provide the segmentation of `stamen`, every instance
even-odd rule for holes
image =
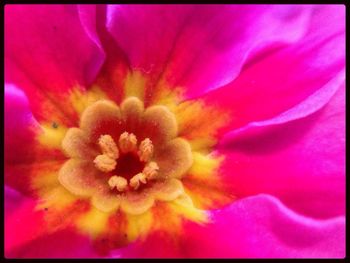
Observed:
[[[109,155],[98,155],[94,160],[95,165],[100,171],[105,172],[109,172],[115,169],[117,162],[113,159],[108,156]]]
[[[108,156],[113,159],[117,159],[119,156],[119,151],[117,146],[113,139],[110,135],[101,135],[98,141],[98,143],[100,146],[103,154]]]
[[[121,134],[119,140],[119,146],[120,150],[124,153],[131,152],[137,149],[137,140],[136,136],[132,133],[125,132]]]
[[[147,162],[152,158],[154,149],[152,142],[149,138],[146,138],[140,143],[138,155],[139,155],[140,161]]]
[[[122,192],[126,190],[128,185],[127,181],[124,177],[113,175],[108,181],[108,183],[111,189],[117,188],[118,191]]]
[[[145,174],[146,178],[149,180],[153,179],[157,176],[159,168],[159,167],[156,162],[149,162],[144,168],[142,173]]]
[[[144,183],[144,185],[147,181],[146,182],[146,177],[143,173],[139,173],[137,174],[130,179],[130,184],[129,184],[133,189],[137,190],[139,188],[140,184],[140,182]]]

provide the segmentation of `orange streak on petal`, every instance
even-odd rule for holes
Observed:
[[[83,91],[77,87],[72,89],[70,95],[69,99],[75,110],[79,115],[80,117],[84,110],[95,102],[102,99],[108,99],[108,97],[98,86],[94,85],[92,87],[85,91]]]
[[[109,98],[118,103],[120,103],[124,95],[124,91],[123,87],[128,73],[128,70],[124,63],[120,63],[120,58],[111,59],[108,56],[107,59],[95,81],[94,85],[98,86]],[[115,54],[115,49],[114,52]]]
[[[194,145],[199,149],[209,147],[215,144],[215,139],[217,135],[218,130],[224,126],[227,122],[230,116],[225,112],[216,107],[206,105],[201,101],[187,101],[180,104],[175,108],[174,113],[176,117],[179,129],[179,135],[189,140]]]
[[[226,190],[224,184],[217,182],[210,182],[202,180],[189,176],[183,179],[183,183],[185,188],[185,192],[191,197],[195,206],[202,209],[212,209],[221,207],[230,203],[237,198],[233,194]]]
[[[76,221],[89,210],[90,205],[88,200],[79,199],[70,203],[63,207],[48,207],[46,210],[44,207],[44,211],[46,211],[45,219],[50,230],[55,231],[63,229],[70,226],[74,226]]]
[[[176,214],[168,205],[166,202],[157,202],[155,206],[153,206],[151,210],[153,214],[153,221],[154,223],[152,229],[153,231],[157,231],[171,233],[172,235],[176,235],[180,233],[182,231],[181,226],[181,217]]]
[[[41,122],[56,122],[62,124],[66,126],[75,126],[78,122],[78,116],[70,103],[68,99],[69,95],[67,94],[61,94],[49,92],[43,93],[38,88],[34,95],[30,95],[35,97],[35,103],[31,99],[30,102],[32,111],[36,119]]]
[[[58,180],[58,172],[62,165],[64,164],[65,160],[59,160],[55,161],[50,161],[39,163],[32,164],[30,167],[26,167],[26,171],[30,176],[30,189],[33,190],[37,197],[42,198],[43,196],[57,187],[61,185]]]
[[[186,177],[182,180],[185,187],[186,191],[192,199],[196,207],[207,209],[211,209],[213,208],[222,206],[231,202],[236,198],[228,189],[225,183],[220,176],[220,166],[223,160],[224,160],[224,156],[219,156],[212,154],[204,154],[199,152],[193,151],[193,158],[194,162]]]
[[[173,111],[178,103],[183,99],[183,89],[179,87],[174,88],[169,86],[166,81],[162,80],[161,79],[156,87],[152,87],[151,82],[150,83],[146,88],[146,92],[145,103],[147,106],[154,105],[162,105],[166,106],[171,110]]]
[[[107,256],[110,250],[122,247],[128,244],[128,238],[126,228],[127,230],[127,220],[125,214],[119,211],[109,216],[107,224],[106,231],[97,236],[94,240],[93,244],[98,253]]]

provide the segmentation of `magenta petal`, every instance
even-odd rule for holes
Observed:
[[[268,195],[259,195],[240,200],[223,209],[212,212],[212,217],[213,223],[205,226],[200,226],[193,223],[186,224],[186,237],[183,245],[187,253],[183,257],[223,257],[256,258],[343,258],[345,255],[345,217],[340,217],[328,220],[316,220],[301,216],[288,209],[277,199]]]
[[[43,217],[43,213],[40,211],[35,211],[36,202],[28,198],[26,198],[23,202],[19,203],[16,209],[11,212],[5,212],[4,228],[5,232],[4,235],[5,255],[9,257],[8,252],[31,241],[41,235],[45,232]],[[5,202],[8,200],[6,196]]]
[[[73,229],[68,228],[64,230],[56,232],[52,234],[48,234],[25,244],[9,251],[5,254],[9,258],[101,258],[95,251],[89,238],[78,233]]]
[[[88,237],[78,234],[75,230],[70,228],[51,233],[48,232],[44,218],[45,211],[36,210],[36,202],[29,198],[25,197],[13,189],[5,186],[5,256],[8,258],[43,258],[47,257],[54,258],[70,257],[74,258],[81,257],[98,257],[94,250],[91,242]]]
[[[308,6],[284,6],[272,5],[268,6],[252,5],[170,5],[121,5],[121,6],[108,6],[108,17],[107,26],[116,41],[129,57],[132,67],[149,73],[156,82],[158,78],[163,77],[174,86],[178,85],[186,87],[186,91],[189,96],[199,95],[209,89],[218,87],[231,81],[236,77],[248,55],[256,49],[260,49],[273,42],[284,43],[295,42],[304,32],[312,8]]]
[[[344,215],[345,211],[345,86],[342,85],[327,105],[308,117],[278,125],[278,121],[273,125],[244,130],[239,134],[228,135],[218,148],[228,157],[222,167],[222,173],[232,187],[232,191],[241,197],[262,193],[268,193],[278,197],[289,207],[303,214],[317,218],[327,218],[335,216]],[[275,123],[272,118],[269,123]],[[293,110],[289,112],[293,114]]]
[[[312,94],[300,103],[296,105],[292,108],[286,111],[271,119],[249,123],[245,126],[225,133],[220,142],[224,145],[226,140],[230,141],[234,138],[239,137],[246,137],[250,134],[256,133],[270,126],[278,125],[302,118],[306,117],[310,115],[323,108],[331,99],[338,90],[344,88],[345,76],[345,72],[343,71],[336,76],[327,83],[321,88]]]
[[[28,100],[22,91],[16,87],[12,85],[5,85],[5,153],[6,151],[5,160],[6,163],[18,163],[25,162],[33,160],[33,155],[29,154],[23,154],[22,148],[26,145],[32,145],[34,142],[35,130],[41,129],[39,125],[33,117],[29,107]]]
[[[84,85],[92,81],[103,61],[101,50],[94,44],[98,42],[95,35],[92,42],[90,39],[92,34],[87,35],[85,29],[89,23],[93,23],[94,17],[88,14],[83,15],[83,25],[79,18],[77,7],[73,5],[68,6],[60,5],[11,5],[6,7],[5,26],[6,24],[6,55],[28,73],[28,77],[38,81],[40,85],[45,85],[45,89],[58,89],[63,91],[72,85],[79,84]]]
[[[96,5],[93,5],[86,4],[82,5],[78,5],[78,11],[81,23],[87,34],[96,45],[102,50],[103,50],[103,48],[97,32],[97,9]]]
[[[5,11],[5,78],[7,82],[14,83],[25,91],[30,100],[31,106],[35,116],[41,116],[45,114],[41,104],[46,103],[51,105],[44,110],[53,110],[61,112],[67,118],[66,123],[74,121],[74,111],[66,102],[70,89],[79,85],[84,87],[93,81],[103,61],[103,52],[87,34],[81,23],[76,6],[72,5],[7,5]]]
[[[28,194],[30,193],[29,184],[29,170],[22,170],[22,174],[16,171],[16,167],[23,165],[25,163],[31,163],[35,162],[35,155],[33,150],[35,146],[35,132],[41,129],[33,117],[29,108],[28,101],[24,93],[13,85],[5,85],[5,132],[4,136],[5,148],[5,184],[14,188],[22,193]],[[32,155],[22,149],[25,145],[28,149],[32,149]]]
[[[345,6],[336,6],[332,9],[327,6],[314,12],[310,24],[310,28],[303,38],[295,43],[288,46],[263,55],[250,61],[246,64],[237,78],[229,84],[206,94],[204,97],[208,102],[217,104],[226,109],[232,111],[233,120],[230,129],[241,127],[251,122],[269,119],[285,111],[299,103],[324,86],[345,69],[345,33],[344,29],[345,21]]]
[[[123,248],[112,251],[111,257],[122,258],[172,258],[187,257],[182,254],[182,240],[177,237],[179,236],[171,236],[166,233],[160,232],[155,232],[149,234],[145,240],[138,240],[134,242]]]
[[[11,187],[5,186],[5,196],[4,205],[5,217],[14,212],[21,204],[29,199]]]
[[[41,127],[34,118],[29,108],[29,103],[27,98],[22,91],[12,85],[5,84],[5,132],[4,136],[5,152],[5,184],[26,195],[31,194],[31,189],[29,183],[31,172],[37,168],[43,163],[47,161],[57,160],[63,160],[66,158],[61,151],[56,150],[44,149],[38,146],[37,137],[36,138],[37,133],[41,132]]]

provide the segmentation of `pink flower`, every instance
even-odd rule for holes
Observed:
[[[68,5],[6,5],[5,12],[5,253],[8,258],[49,257],[313,257],[345,257],[345,72],[345,7],[340,5],[298,6],[280,5],[119,5],[78,6]]]

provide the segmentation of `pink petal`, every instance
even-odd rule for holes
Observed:
[[[110,34],[107,32],[106,25],[106,5],[85,5],[78,5],[79,18],[80,17],[83,26],[90,37],[100,48],[104,50],[106,54],[106,58],[102,67],[96,79],[94,84],[98,85],[109,97],[119,103],[120,103],[123,93],[124,80],[130,68],[128,62],[127,58]]]
[[[67,229],[53,233],[54,234],[48,234],[9,251],[6,255],[6,257],[11,258],[96,258],[101,257],[95,253],[94,249],[91,242],[87,237],[80,234],[75,230],[71,228],[67,228]]]
[[[236,77],[249,53],[256,49],[260,49],[273,42],[284,43],[295,42],[303,34],[312,8],[308,6],[282,6],[272,5],[268,6],[254,5],[192,5],[125,5],[117,6],[113,5],[108,7],[107,14],[107,27],[117,42],[126,53],[133,69],[141,70],[150,75],[155,84],[163,76],[172,86],[179,85],[185,87],[188,95],[192,96],[200,94],[209,89],[218,87],[231,81]]]
[[[115,250],[111,252],[110,256],[114,258],[175,258],[182,257],[181,248],[182,250],[181,244],[182,246],[181,240],[179,240],[177,236],[170,236],[166,233],[154,232],[149,235],[145,240],[138,240],[134,242],[123,248]]]
[[[242,136],[245,137],[252,133],[257,132],[269,126],[283,124],[295,120],[306,117],[310,115],[323,108],[331,99],[338,90],[343,88],[345,80],[345,71],[342,71],[322,87],[308,97],[300,103],[296,105],[292,108],[286,111],[271,119],[260,121],[255,122],[251,122],[244,126],[226,133],[221,139],[221,143],[225,143],[226,139],[231,141],[233,138]]]
[[[33,112],[37,118],[46,120],[51,117],[47,112],[59,112],[59,121],[72,124],[76,121],[77,116],[67,100],[68,93],[74,86],[81,85],[83,88],[93,80],[103,61],[103,52],[86,33],[79,19],[77,7],[73,5],[7,5],[5,11],[5,75],[6,81],[14,83],[23,89],[29,98]]]
[[[8,258],[41,258],[45,257],[49,258],[90,257],[98,257],[94,250],[90,240],[85,236],[83,236],[70,227],[56,232],[49,233],[44,220],[44,211],[35,210],[36,203],[32,199],[28,198],[11,188],[5,186],[5,256]]]
[[[78,5],[78,12],[79,16],[82,26],[86,32],[86,33],[95,44],[103,51],[103,48],[97,32],[97,25],[98,21],[96,21],[97,19],[97,6],[95,5],[86,4],[82,5]]]
[[[326,258],[330,257],[341,258],[345,257],[345,217],[340,217],[328,220],[314,220],[297,214],[282,205],[278,199],[268,195],[259,195],[240,200],[221,210],[213,211],[212,216],[213,223],[205,226],[200,226],[190,222],[186,227],[186,236],[183,246],[187,253],[183,257],[218,257],[251,258]]]
[[[327,6],[315,10],[311,18],[310,27],[305,37],[293,44],[273,52],[263,54],[258,58],[251,60],[245,65],[237,79],[223,87],[207,93],[204,97],[209,103],[213,103],[232,112],[233,120],[229,129],[241,127],[250,122],[265,120],[273,117],[301,102],[313,93],[325,85],[335,77],[345,68],[345,34],[344,30],[345,22],[345,6],[338,5],[333,7]]]
[[[22,91],[15,87],[16,86],[6,84],[5,87],[5,166],[5,184],[10,186],[23,193],[28,194],[31,192],[29,188],[29,181],[30,173],[37,165],[46,161],[59,160],[65,158],[62,153],[56,151],[39,148],[35,135],[42,130],[30,112],[28,100]]]
[[[337,91],[328,104],[321,109],[306,117],[293,121],[294,117],[299,117],[308,110],[318,103],[317,96],[303,104],[299,105],[290,111],[271,120],[256,124],[237,133],[228,134],[220,145],[219,150],[225,153],[227,158],[222,168],[222,173],[231,186],[234,193],[241,197],[262,193],[267,193],[277,196],[289,207],[303,214],[317,218],[327,218],[345,214],[345,88],[344,83]],[[289,119],[292,121],[284,122]]]
[[[28,103],[28,99],[26,97],[23,92],[16,87],[12,85],[5,85],[5,153],[6,151],[5,159],[6,163],[25,162],[33,159],[33,155],[29,154],[19,154],[23,149],[24,146],[33,144],[34,142],[35,130],[40,128],[38,124],[31,114]]]
[[[34,211],[36,204],[33,200],[29,199],[24,200],[26,201],[20,203],[16,210],[11,213],[6,213],[4,223],[5,237],[4,241],[5,249],[5,255],[9,257],[8,252],[15,248],[24,244],[40,236],[45,232],[45,228],[43,228],[44,223],[43,218],[43,211]],[[5,202],[8,202],[8,197],[6,197]]]
[[[17,208],[24,202],[28,201],[29,199],[24,196],[20,193],[11,187],[5,186],[5,201],[4,205],[5,217],[10,214],[16,211]]]

